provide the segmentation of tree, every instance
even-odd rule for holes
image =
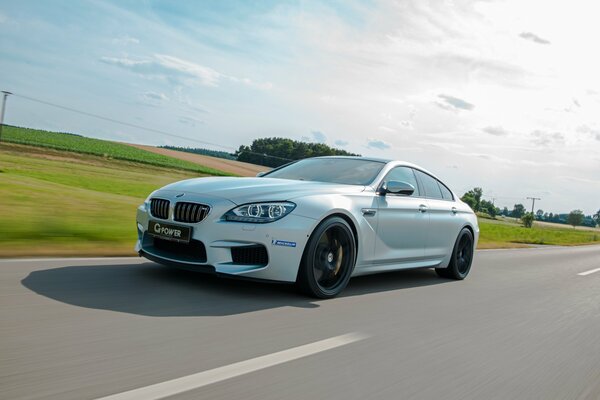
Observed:
[[[480,202],[480,207],[479,207],[481,212],[485,212],[493,218],[497,215],[496,208],[492,202],[482,199]]]
[[[481,198],[483,193],[482,188],[477,187],[465,193],[461,198],[461,200],[469,205],[476,212],[481,210]]]
[[[520,204],[515,204],[513,209],[511,213],[511,216],[515,218],[520,218],[525,214],[526,210],[524,206],[525,205],[518,203]]]
[[[509,216],[509,211],[507,207],[505,206],[502,211],[502,215],[505,216]]]
[[[567,218],[567,223],[573,226],[574,227],[582,224],[585,217],[584,218],[584,213],[580,210],[574,210],[569,213],[569,214]]]
[[[545,212],[541,209],[538,209],[536,213],[536,216],[537,220],[542,220],[544,213]]]
[[[321,143],[309,143],[296,141],[285,138],[272,137],[268,138],[255,139],[250,146],[241,145],[235,154],[237,160],[272,167],[277,167],[291,161],[311,157],[337,155],[354,156],[358,155],[342,150],[333,148]]]
[[[531,228],[533,225],[534,218],[534,214],[529,212],[527,213],[525,213],[521,218],[521,220],[526,228]]]
[[[593,215],[593,217],[597,225],[600,226],[600,209],[599,209],[596,214]]]

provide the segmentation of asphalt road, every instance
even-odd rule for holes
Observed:
[[[297,294],[291,287],[226,280],[171,269],[137,259],[0,260],[0,399],[95,399],[113,395],[112,399],[164,397],[178,399],[600,399],[600,271],[584,273],[600,268],[600,246],[589,247],[486,251],[478,252],[471,275],[463,282],[439,279],[432,270],[406,271],[353,279],[342,298],[317,302]]]

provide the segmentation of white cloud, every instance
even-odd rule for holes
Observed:
[[[541,44],[546,45],[551,43],[547,40],[531,32],[523,32],[521,33],[520,33],[519,37],[533,42],[539,44]]]
[[[148,78],[158,78],[166,80],[173,84],[186,85],[199,84],[203,86],[214,87],[218,86],[224,80],[249,86],[254,88],[267,90],[272,88],[272,84],[268,82],[264,83],[258,83],[248,78],[240,78],[223,74],[209,67],[176,57],[163,54],[155,54],[150,58],[110,57],[101,57],[100,61],[104,63],[117,66],[131,71],[141,76]]]
[[[542,146],[549,146],[555,144],[562,144],[565,140],[565,135],[559,132],[549,132],[541,130],[536,130],[531,133],[532,141],[535,145]]]
[[[140,40],[134,37],[128,36],[122,36],[124,37],[114,38],[112,41],[114,44],[126,46],[127,45],[135,44],[139,44]]]
[[[387,132],[392,133],[396,133],[396,130],[387,126],[379,126],[378,129]]]
[[[217,86],[219,80],[221,76],[218,72],[206,67],[181,60],[177,58],[163,55],[157,55],[148,59],[135,59],[124,57],[120,58],[110,57],[101,57],[101,62],[129,70],[141,76],[149,78],[160,78],[179,84],[198,83],[205,86]]]
[[[163,93],[160,93],[149,91],[142,93],[142,97],[146,99],[157,101],[168,101],[169,97]]]
[[[589,134],[590,136],[591,137],[599,141],[600,141],[600,129],[593,128],[589,126],[584,124],[585,125],[581,125],[576,128],[576,132],[585,134]]]
[[[198,124],[204,124],[204,121],[190,116],[180,116],[178,119],[179,122],[185,125],[188,125],[194,127]]]
[[[343,147],[347,146],[349,143],[350,142],[343,140],[338,140],[340,139],[336,140],[335,141],[334,143],[336,146]]]

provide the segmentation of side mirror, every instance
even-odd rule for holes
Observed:
[[[268,172],[264,171],[260,171],[262,172],[258,172],[256,175],[256,177],[261,177],[263,176]]]
[[[403,195],[409,196],[413,194],[415,190],[415,188],[413,185],[406,182],[398,181],[388,181],[382,186],[382,190],[383,194],[388,193]]]

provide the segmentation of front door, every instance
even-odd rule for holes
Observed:
[[[424,197],[420,197],[419,187],[412,168],[406,167],[396,167],[386,176],[385,181],[400,181],[409,183],[415,187],[415,192],[410,196],[393,194],[389,193],[378,197],[378,210],[379,218],[374,258],[378,264],[396,264],[424,259],[425,244],[428,238],[429,222],[429,215],[426,211],[428,206],[427,201]]]

